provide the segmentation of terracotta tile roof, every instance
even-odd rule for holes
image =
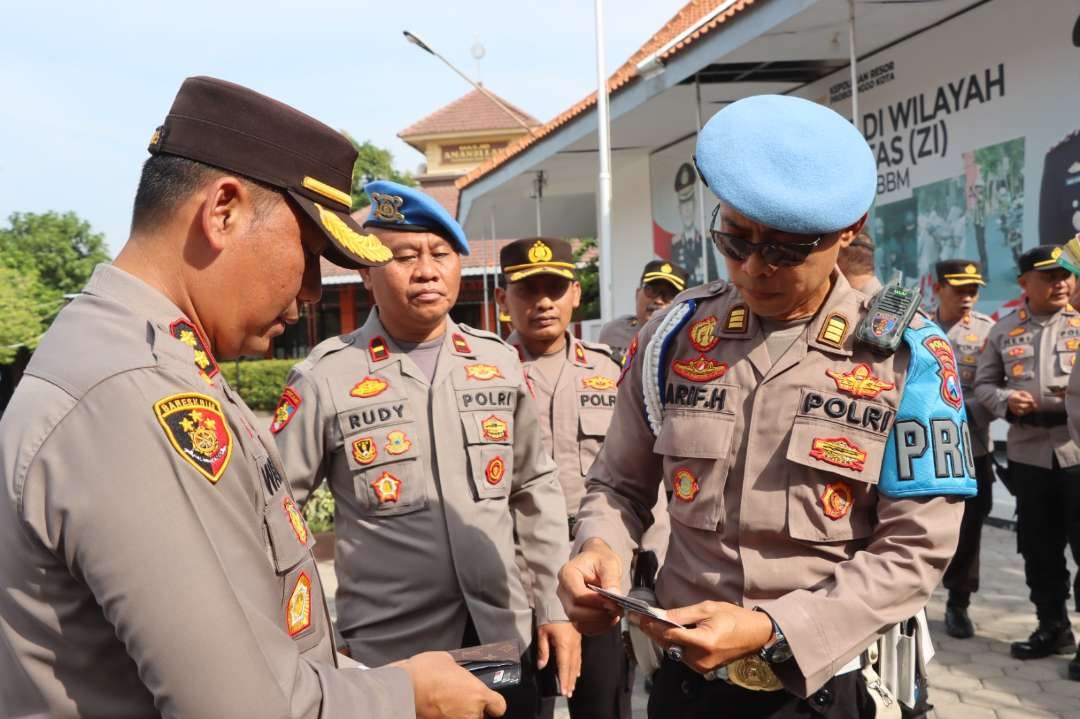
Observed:
[[[510,115],[484,94],[474,89],[469,93],[434,112],[398,133],[398,137],[407,141],[411,137],[436,134],[511,129],[520,129],[520,125],[512,119]],[[540,124],[538,120],[500,97],[499,100],[527,125],[534,126]]]
[[[637,65],[688,30],[696,25],[723,4],[727,0],[691,0],[619,68],[608,80],[608,92],[612,95],[638,78]],[[597,95],[595,91],[529,135],[524,136],[496,153],[488,160],[457,180],[455,185],[462,190],[488,173],[510,158],[518,154],[539,140],[555,131],[596,104]],[[737,0],[729,8],[713,17],[661,54],[658,59],[665,61],[673,57],[755,2],[755,0]]]

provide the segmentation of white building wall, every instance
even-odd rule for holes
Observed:
[[[652,225],[650,202],[649,157],[647,151],[619,151],[613,157],[612,233],[614,310],[616,316],[632,313],[634,309],[634,291],[638,285],[644,264],[654,258],[651,229]]]

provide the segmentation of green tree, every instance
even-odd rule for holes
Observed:
[[[81,290],[96,264],[109,260],[103,234],[93,232],[90,224],[72,212],[23,213],[15,212],[8,218],[9,228],[0,227],[0,264],[25,276],[35,276],[42,285],[59,293],[75,293]]]
[[[29,349],[36,347],[38,339],[45,329],[48,321],[54,316],[62,301],[60,294],[43,286],[33,273],[25,273],[0,265],[0,351],[0,365],[12,363],[19,348],[25,346]]]
[[[599,318],[600,314],[598,255],[595,251],[597,247],[596,238],[584,238],[580,243],[574,254],[574,261],[578,266],[577,273],[582,289],[581,303],[578,309],[574,311],[573,321],[580,321]]]
[[[377,147],[369,141],[359,142],[346,132],[342,131],[354,146],[359,154],[354,166],[352,182],[352,198],[354,211],[370,205],[370,200],[363,191],[363,185],[377,179],[385,179],[409,186],[416,186],[416,181],[410,172],[401,172],[394,168],[392,153],[388,150]]]

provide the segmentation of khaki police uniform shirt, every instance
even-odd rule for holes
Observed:
[[[366,716],[397,717],[413,715],[412,687],[405,671],[395,668],[364,671],[334,651],[330,620],[310,547],[314,542],[285,485],[276,447],[234,390],[224,382],[204,344],[178,309],[156,290],[113,266],[100,265],[83,293],[64,309],[43,338],[0,424],[0,470],[3,474],[0,522],[0,713],[5,716],[44,715],[51,717],[352,717],[361,707]]]
[[[1036,412],[1065,413],[1064,390],[1068,385],[1080,339],[1080,314],[1070,306],[1050,315],[1044,322],[1034,315],[1025,303],[1023,307],[998,321],[989,334],[985,349],[980,356],[975,379],[975,394],[979,401],[996,417],[1005,418],[1008,413],[1007,401],[1012,392],[1022,390],[1029,392],[1036,401]],[[1080,464],[1080,447],[1071,439],[1066,424],[1050,427],[1026,425],[1011,421],[1007,437],[1007,456],[1010,461],[1051,469],[1055,456],[1060,467],[1068,467]]]
[[[615,360],[621,364],[633,339],[641,328],[635,315],[629,314],[614,319],[602,326],[597,339],[599,343],[607,345],[614,350]]]
[[[989,334],[995,323],[992,318],[982,313],[971,311],[947,329],[936,314],[934,319],[946,332],[955,354],[972,440],[974,457],[980,457],[989,454],[992,447],[990,438],[989,427],[994,418],[993,414],[976,398],[974,383],[979,357],[983,351]]]
[[[606,345],[582,341],[567,334],[565,364],[556,382],[550,384],[530,359],[518,333],[514,332],[506,340],[516,348],[537,401],[537,407],[550,407],[549,416],[541,416],[540,422],[548,454],[554,457],[569,516],[575,517],[585,492],[585,478],[604,441],[614,408],[617,386],[622,370]],[[670,523],[667,513],[666,492],[660,491],[653,512],[653,522],[642,539],[642,549],[654,552],[661,563],[665,557]]]
[[[805,698],[862,651],[888,626],[916,614],[925,604],[955,550],[964,503],[949,497],[890,498],[877,491],[888,439],[906,381],[910,350],[906,344],[885,360],[853,343],[854,330],[869,302],[834,271],[832,292],[804,332],[779,359],[769,357],[759,323],[735,289],[722,280],[684,292],[668,310],[691,298],[700,302],[683,330],[672,336],[664,361],[668,369],[665,388],[642,388],[646,346],[668,313],[653,317],[641,332],[638,350],[623,381],[606,441],[588,477],[588,491],[578,518],[577,547],[592,537],[602,538],[623,558],[624,566],[644,527],[661,477],[670,491],[671,540],[656,590],[660,606],[675,607],[713,599],[766,610],[784,631],[796,660],[773,667],[788,690]],[[960,454],[962,428],[950,422],[952,445],[941,448],[945,475],[971,477],[971,462]],[[663,401],[662,423],[656,436],[650,427],[643,389]],[[913,428],[929,444],[929,427]],[[957,388],[955,412],[963,412]],[[916,316],[912,328],[925,322]]]
[[[531,640],[531,611],[514,559],[515,531],[536,586],[538,624],[567,619],[555,595],[557,572],[570,550],[564,502],[553,464],[543,445],[535,411],[515,351],[494,335],[448,321],[433,383],[396,345],[373,310],[364,326],[352,333],[323,342],[291,372],[282,401],[289,405],[273,427],[295,497],[302,503],[325,476],[337,503],[335,516],[338,625],[354,657],[368,664],[384,663],[427,650],[460,648],[469,616],[483,644],[517,638],[527,647]]]

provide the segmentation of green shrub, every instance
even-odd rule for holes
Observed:
[[[312,532],[319,533],[334,531],[334,517],[335,503],[332,495],[324,481],[309,497],[304,509],[304,515]]]
[[[238,362],[221,362],[222,372],[227,382],[237,391],[252,410],[273,411],[276,407],[289,371],[299,360],[291,359],[271,359],[267,360],[246,360]]]

